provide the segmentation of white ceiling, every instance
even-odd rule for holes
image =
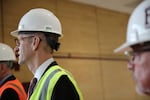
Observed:
[[[142,1],[144,0],[70,0],[72,1],[86,4],[93,5],[97,7],[104,8],[112,10],[121,12],[126,13],[131,13],[136,6]]]

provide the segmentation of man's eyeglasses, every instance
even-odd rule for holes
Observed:
[[[34,37],[34,35],[30,36],[22,37],[19,39],[16,38],[15,41],[16,46],[19,46],[20,44],[20,40],[23,40]]]
[[[126,51],[125,54],[129,59],[130,62],[133,62],[137,56],[139,56],[141,53],[146,52],[150,52],[150,45],[146,45],[148,46],[143,46],[137,49],[133,49],[133,51]]]

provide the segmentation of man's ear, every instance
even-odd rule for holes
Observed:
[[[40,44],[40,38],[37,36],[36,35],[33,39],[33,49],[34,51],[37,50]]]

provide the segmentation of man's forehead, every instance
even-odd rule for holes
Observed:
[[[21,37],[28,36],[28,34],[20,34],[19,33],[18,38]]]

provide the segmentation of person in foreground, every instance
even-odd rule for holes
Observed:
[[[58,50],[60,45],[59,41],[59,37],[62,37],[62,31],[60,22],[56,16],[50,11],[42,8],[34,8],[27,12],[21,19],[18,26],[18,30],[11,32],[11,35],[17,37],[16,42],[16,47],[14,48],[17,53],[18,57],[18,63],[21,64],[26,64],[31,72],[34,74],[34,77],[30,84],[28,92],[28,99],[33,100],[83,100],[83,98],[79,88],[76,82],[71,74],[67,71],[58,65],[56,61],[55,61],[53,57],[53,53]],[[33,87],[31,84],[35,82],[36,83]]]
[[[15,54],[13,50],[9,45],[2,43],[0,43],[0,100],[25,100],[27,99],[27,95],[22,85],[18,79],[16,79],[16,77],[11,73],[11,69],[12,69],[16,66],[14,66],[16,62],[16,59]]]
[[[115,52],[123,52],[130,57],[130,59],[128,65],[128,69],[132,71],[134,79],[136,83],[136,91],[140,94],[145,94],[150,95],[150,0],[145,0],[139,4],[135,9],[131,15],[128,23],[127,34],[127,38],[125,43],[115,50]]]

